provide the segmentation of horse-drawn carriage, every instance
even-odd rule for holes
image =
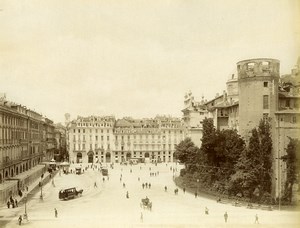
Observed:
[[[140,204],[141,208],[145,209],[149,209],[151,212],[152,208],[152,203],[147,196],[146,198],[142,199],[141,198],[141,203]]]

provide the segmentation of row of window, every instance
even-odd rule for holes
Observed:
[[[87,133],[88,131],[89,130],[90,133],[94,132],[93,131],[93,129],[79,129],[81,128],[77,129],[77,133]],[[161,132],[164,134],[168,133],[171,134],[171,132],[173,132],[174,134],[178,133],[176,134],[182,134],[183,131],[181,130],[179,131],[170,131],[172,130],[166,131],[165,130]],[[107,129],[106,132],[109,133],[111,132],[110,129]],[[121,130],[120,134],[121,133],[126,133],[126,131]],[[100,129],[100,132],[103,133],[104,131],[104,129]],[[94,129],[96,134],[97,132],[98,134],[98,129]],[[76,129],[73,129],[73,133],[76,133]],[[147,132],[150,133],[151,133],[151,131]]]
[[[77,123],[77,126],[84,127],[84,126],[86,127],[90,126],[91,127],[96,127],[94,126],[99,127],[112,127],[112,124],[108,123],[100,123],[102,124],[94,123]]]
[[[79,129],[81,128],[77,129],[77,133],[84,133],[88,132],[88,129]],[[110,133],[110,130],[109,129],[105,130],[108,132],[106,133]],[[76,129],[73,129],[73,133],[76,133]],[[98,129],[95,129],[95,133],[98,133]],[[104,131],[104,129],[101,129],[100,132],[103,133]],[[89,129],[89,132],[92,133],[92,130],[94,129]]]
[[[2,118],[0,118],[0,123],[7,124],[13,126],[15,126],[26,127],[26,126],[25,122],[26,123],[23,119],[14,117],[6,116],[7,115],[2,115]]]
[[[86,148],[86,144],[82,143],[84,144],[77,144],[77,147],[76,146],[76,144],[73,144],[73,147],[75,151],[76,149],[77,148],[79,150],[85,150]],[[134,145],[134,149],[140,149],[145,148],[146,150],[150,149],[150,146],[146,145]],[[162,146],[163,150],[167,150],[167,145],[168,145],[169,150],[171,150],[172,146],[172,144],[164,144]],[[93,150],[93,144],[90,144],[89,147],[90,150]],[[94,149],[98,149],[98,144],[95,144]],[[151,146],[152,150],[156,149],[154,145]],[[107,149],[110,149],[110,144],[107,144]],[[121,150],[123,150],[126,148],[123,146],[121,146]],[[101,145],[101,149],[104,149],[104,147],[105,146]],[[156,146],[159,150],[160,146]],[[176,145],[177,144],[174,144],[174,149]]]

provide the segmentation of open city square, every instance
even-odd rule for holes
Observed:
[[[157,1],[141,0],[42,0],[0,0],[0,228],[26,227],[33,228],[168,227],[172,228],[207,227],[248,227],[287,228],[300,227],[300,18],[300,0],[161,0]]]
[[[278,207],[271,211],[259,209],[247,209],[246,205],[235,207],[233,201],[225,204],[217,203],[214,197],[207,198],[200,195],[196,198],[192,192],[183,192],[183,189],[179,189],[178,194],[173,193],[177,187],[172,180],[177,176],[181,167],[175,163],[124,165],[116,164],[112,170],[108,165],[108,176],[103,176],[99,170],[100,164],[83,164],[80,165],[84,171],[81,175],[74,174],[76,165],[69,167],[74,171],[68,174],[58,173],[53,177],[54,185],[51,181],[43,187],[43,200],[40,199],[40,190],[31,196],[26,205],[27,209],[28,221],[24,220],[22,226],[29,227],[142,227],[200,227],[248,227],[258,227],[255,223],[255,215],[258,215],[260,225],[264,227],[298,227],[299,212],[291,211],[278,211]],[[1,208],[1,214],[6,216],[1,218],[0,222],[7,227],[18,227],[18,215],[24,215],[25,205],[23,204],[13,209]],[[83,194],[77,198],[68,200],[60,200],[58,197],[60,189],[75,187],[83,190]],[[141,200],[147,196],[152,203],[152,210],[141,207]],[[228,218],[225,223],[224,215],[227,211]],[[210,211],[205,215],[205,208]],[[57,217],[55,217],[55,207],[57,211]],[[125,197],[128,191],[129,197]]]

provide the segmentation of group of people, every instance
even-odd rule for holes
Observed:
[[[13,199],[13,198],[11,195],[10,198],[7,203],[7,207],[10,208],[10,206],[13,208],[18,207],[18,203],[17,199]]]
[[[155,172],[150,172],[150,177],[153,176],[158,176],[159,175],[159,171]]]
[[[151,183],[149,183],[145,182],[147,183],[142,183],[142,188],[144,189],[145,188],[149,188],[150,190],[151,186]]]

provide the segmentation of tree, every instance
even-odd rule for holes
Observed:
[[[254,127],[251,137],[250,137],[248,146],[241,154],[235,166],[236,172],[231,176],[230,191],[235,194],[241,192],[251,198],[252,198],[253,194],[255,190],[259,185],[260,181],[260,165],[261,167],[260,160],[260,142],[258,132]]]
[[[270,129],[271,127],[268,121],[261,120],[259,124],[258,130],[260,139],[260,161],[262,164],[260,172],[260,176],[261,178],[260,182],[261,188],[261,192],[266,192],[271,193],[272,183],[272,142]]]
[[[193,165],[196,165],[197,159],[197,155],[199,148],[195,146],[191,139],[192,138],[186,138],[178,144],[175,148],[175,155],[180,162],[184,163],[187,169]]]
[[[204,157],[206,163],[211,165],[214,164],[214,163],[216,159],[216,155],[215,148],[217,140],[216,130],[213,124],[213,119],[209,118],[205,118],[203,121],[203,134],[202,138],[201,151],[203,153]]]
[[[284,198],[290,202],[292,201],[292,193],[293,185],[295,184],[297,180],[297,176],[299,176],[299,162],[300,144],[298,139],[294,139],[289,137],[289,143],[286,149],[286,155],[285,155],[281,157],[284,162],[286,162],[287,172],[287,177],[286,181],[285,186]]]

